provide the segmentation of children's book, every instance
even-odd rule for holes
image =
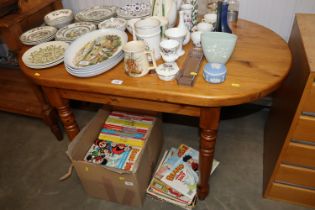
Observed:
[[[198,164],[199,156],[199,152],[192,148],[185,145],[180,145],[179,150],[178,148],[178,153],[180,157],[176,163],[173,166],[161,179],[164,183],[191,199],[195,198],[196,190],[199,178]]]
[[[137,147],[132,147],[128,145],[123,144],[119,144],[109,141],[100,140],[96,140],[90,148],[86,155],[84,159],[85,160],[92,163],[98,164],[103,166],[112,167],[125,170],[131,171],[141,151],[141,148]]]

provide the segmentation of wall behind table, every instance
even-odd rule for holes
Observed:
[[[289,38],[294,18],[294,13],[315,13],[315,0],[240,0],[241,4],[240,11],[240,18],[241,18],[255,22],[265,26],[269,28],[277,33],[286,40]],[[125,0],[63,0],[63,4],[65,8],[71,8],[75,13],[83,9],[96,5],[105,5],[103,4],[121,6],[127,1]],[[206,12],[206,5],[209,0],[199,0],[200,10],[201,15]]]

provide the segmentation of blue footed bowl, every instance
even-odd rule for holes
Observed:
[[[226,33],[220,32],[203,32],[201,35],[201,43],[204,55],[209,63],[215,63],[226,64],[233,52],[237,40],[237,36],[233,34]]]

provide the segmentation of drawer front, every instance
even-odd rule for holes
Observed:
[[[307,189],[296,187],[291,186],[277,183],[273,183],[271,187],[268,195],[265,195],[268,197],[283,200],[289,201],[291,202],[303,204],[308,206],[315,207],[315,191]]]
[[[300,116],[299,120],[298,121],[292,137],[293,139],[298,140],[314,142],[315,144],[315,117],[305,116]]]
[[[315,79],[312,85],[312,87],[308,95],[306,101],[305,99],[305,103],[303,107],[303,112],[307,112],[312,113],[315,115]]]
[[[281,162],[294,165],[298,165],[308,167],[314,167],[315,169],[315,146],[297,143],[290,142],[286,152],[285,153],[283,158]]]
[[[292,184],[299,185],[312,188],[315,190],[315,170],[299,167],[294,166],[285,164],[280,164],[280,166],[278,170],[275,178],[276,182],[284,182]]]

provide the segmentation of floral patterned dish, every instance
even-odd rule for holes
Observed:
[[[20,36],[20,40],[23,44],[28,45],[33,45],[44,42],[44,41],[48,41],[54,38],[54,36],[57,31],[57,29],[51,26],[40,26],[42,27],[37,27],[29,30],[24,33]]]
[[[65,22],[68,20],[72,20],[73,18],[73,12],[69,9],[59,9],[61,10],[56,10],[51,12],[46,15],[45,14],[44,20],[47,25],[55,25],[56,23]]]
[[[143,17],[148,16],[152,13],[151,4],[146,2],[138,2],[136,3],[126,4],[125,6],[121,7],[117,10],[117,13],[118,17],[126,19],[130,19]]]
[[[94,22],[98,22],[98,23],[104,20],[114,16],[116,15],[116,9],[118,9],[114,6],[96,6],[83,10],[76,14],[75,19],[81,21]]]
[[[90,22],[77,22],[64,27],[58,30],[55,37],[56,39],[57,40],[69,42],[71,42],[73,41],[82,35],[91,31],[97,30],[96,29],[96,25]]]
[[[121,53],[123,46],[128,42],[128,37],[126,33],[117,29],[101,29],[103,30],[98,30],[87,33],[82,36],[74,41],[66,51],[64,60],[66,65],[74,69],[82,69],[82,71],[94,69],[105,66],[114,59],[116,59],[117,55]]]
[[[69,46],[70,45],[65,42],[59,41],[50,41],[52,42],[48,42],[37,45],[31,48],[24,53],[22,57],[22,62],[23,60],[24,64],[32,68],[35,67],[41,68],[45,68],[48,64],[50,66],[54,64],[56,65],[62,62],[63,60],[64,54],[66,50]]]

